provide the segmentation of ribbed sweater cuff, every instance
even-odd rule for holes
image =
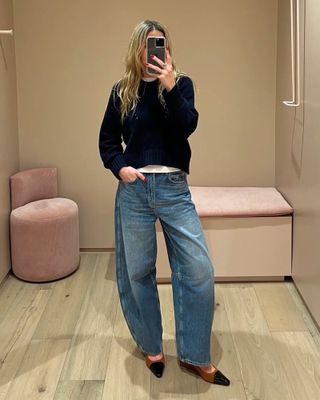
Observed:
[[[172,107],[177,109],[181,107],[179,106],[182,106],[184,100],[180,90],[177,84],[177,82],[169,92],[168,93],[165,89],[163,92],[163,96],[168,106],[168,107]]]
[[[109,168],[118,180],[121,180],[121,178],[119,175],[119,170],[123,167],[124,167],[128,166],[125,160],[123,155],[119,154],[112,160],[108,168]]]

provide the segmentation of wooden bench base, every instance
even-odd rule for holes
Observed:
[[[292,215],[285,216],[229,217],[200,217],[204,233],[214,268],[215,281],[283,280],[285,276],[291,276],[291,261]],[[163,283],[171,282],[171,272],[164,237],[159,219],[156,223],[157,239],[157,283]]]

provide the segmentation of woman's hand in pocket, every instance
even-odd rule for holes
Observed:
[[[130,166],[126,167],[122,167],[119,172],[119,175],[123,181],[127,183],[131,183],[135,181],[136,179],[140,179],[145,182],[146,182],[147,179],[146,178],[141,172],[134,168]]]

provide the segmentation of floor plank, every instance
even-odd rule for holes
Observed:
[[[79,269],[73,274],[52,283],[51,297],[45,309],[32,339],[41,339],[63,337],[73,338],[75,327],[79,319],[80,311],[85,295],[93,275],[93,258],[89,255],[82,255]]]
[[[53,400],[101,400],[104,384],[104,380],[92,380],[94,381],[86,380],[73,380],[69,381],[59,381],[56,392]]]
[[[67,350],[70,345],[70,339],[33,339],[30,343],[23,359],[21,365],[14,378],[7,394],[6,400],[29,399],[36,400],[40,399],[45,400],[53,399],[55,394],[61,370]]]
[[[141,353],[137,349],[133,341],[129,338],[122,337],[120,338],[113,337],[110,350],[102,400],[108,400],[112,399],[123,400],[149,399],[150,385],[150,374],[146,370]]]
[[[274,332],[273,335],[277,353],[284,367],[285,372],[295,395],[295,400],[316,400],[320,398],[320,354],[309,332]]]
[[[275,345],[259,305],[254,288],[235,288],[225,289],[223,293],[229,321],[241,371],[242,379],[247,398],[252,399],[267,400],[294,400],[293,392],[282,364],[274,351]]]
[[[7,399],[7,394],[12,381],[24,357],[35,330],[47,304],[51,294],[48,290],[40,290],[38,285],[34,285],[32,290],[22,285],[20,280],[19,284],[22,296],[17,291],[8,312],[0,325],[0,355],[1,359],[0,368],[0,400]]]
[[[70,348],[68,352],[60,378],[62,380],[103,380],[105,376],[113,333],[114,322],[116,314],[116,307],[113,307],[117,300],[116,288],[113,280],[107,279],[103,279],[107,273],[109,260],[109,256],[97,255],[99,256],[92,256],[92,260],[90,268],[92,271],[92,278],[86,293],[82,295],[85,297],[80,310],[78,322],[75,328]]]
[[[256,283],[253,285],[263,313],[269,328],[270,332],[283,331],[307,331],[308,329],[299,310],[296,306],[287,288],[283,282],[278,282],[271,285],[268,283]]]
[[[306,325],[319,352],[320,352],[320,332],[318,328],[315,324],[312,317],[308,311],[298,291],[295,286],[292,282],[286,282],[285,284],[295,304],[298,309],[300,314]]]

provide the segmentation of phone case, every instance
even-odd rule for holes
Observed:
[[[152,53],[153,54],[163,61],[164,62],[165,62],[166,56],[165,52],[166,44],[166,38],[162,36],[157,37],[155,36],[149,36],[147,39],[147,62],[154,65],[159,67],[160,66],[157,61],[153,60],[151,57]],[[164,39],[164,46],[158,47],[156,45],[156,39],[159,38]],[[155,74],[159,74],[159,72],[149,67],[146,68],[147,73]]]

